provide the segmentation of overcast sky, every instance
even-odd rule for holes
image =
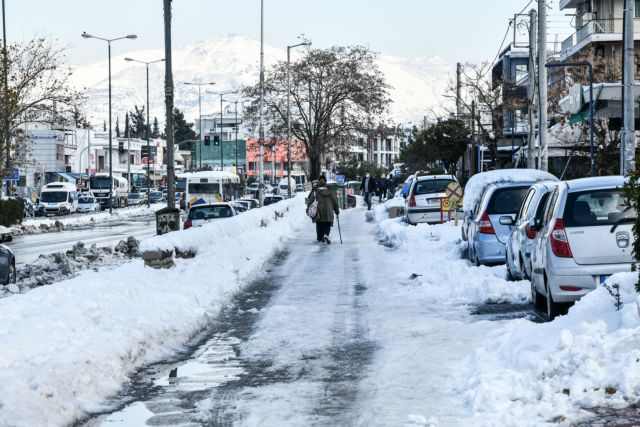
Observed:
[[[313,40],[314,46],[325,47],[336,44],[366,44],[376,51],[397,56],[441,56],[451,63],[493,59],[506,31],[510,18],[527,4],[528,0],[468,0],[446,1],[423,0],[265,0],[265,43],[282,48],[296,41],[297,36],[303,33]],[[28,40],[37,35],[54,37],[69,47],[67,55],[71,63],[80,64],[105,59],[106,48],[94,40],[84,40],[79,36],[84,31],[106,38],[135,33],[139,39],[118,41],[113,46],[113,54],[164,46],[162,0],[5,0],[8,42]],[[260,0],[174,0],[173,46],[186,45],[232,32],[259,40]],[[565,13],[558,10],[558,0],[550,0],[550,33],[558,32],[560,41],[571,33]],[[528,9],[536,6],[535,0]]]

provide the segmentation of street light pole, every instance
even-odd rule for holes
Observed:
[[[238,172],[238,126],[239,128],[237,115],[238,114],[237,107],[238,101],[236,100],[234,104],[235,104],[235,161],[236,175]]]
[[[8,60],[7,41],[6,30],[5,7],[5,1],[2,0],[2,14],[3,36],[3,57],[4,79],[4,106],[3,110],[5,123],[5,135],[3,135],[4,139],[6,155],[5,165],[8,173],[9,172],[10,162],[10,138],[9,129],[8,106]],[[7,182],[7,188],[6,195],[10,194],[10,187]]]
[[[213,82],[200,83],[194,82],[184,82],[185,85],[189,85],[198,86],[198,93],[199,115],[199,133],[200,133],[198,142],[199,152],[199,169],[202,169],[202,146],[203,132],[202,121],[201,98],[201,86],[206,85],[214,85],[217,83]]]
[[[222,131],[223,111],[223,95],[221,92],[220,101],[220,153],[221,157],[220,161],[221,171],[225,170],[224,169],[223,156],[224,155],[223,148],[223,135]]]
[[[147,163],[146,167],[147,171],[147,207],[150,207],[150,201],[148,196],[150,192],[150,180],[151,182],[150,171],[151,156],[150,149],[150,109],[149,86],[149,64],[165,61],[161,59],[153,61],[143,61],[130,58],[125,58],[125,61],[132,62],[136,62],[140,63],[145,64],[146,68],[146,106],[147,118],[146,133]]]
[[[287,175],[288,197],[291,198],[292,196],[290,181],[291,179],[291,114],[290,110],[291,106],[291,87],[290,64],[290,53],[291,49],[300,46],[309,46],[312,44],[309,42],[302,43],[290,46],[287,46]]]
[[[259,188],[258,195],[260,206],[263,206],[264,192],[264,182],[263,171],[264,165],[263,161],[264,157],[264,139],[263,116],[264,92],[264,0],[261,0],[260,29],[260,52],[259,85],[260,96],[259,97],[259,175]]]
[[[80,35],[84,38],[93,38],[107,42],[108,46],[108,94],[109,102],[108,100],[109,108],[108,107],[109,115],[109,179],[110,184],[109,189],[109,213],[112,214],[112,200],[113,178],[112,155],[112,97],[111,90],[112,92],[111,81],[111,42],[123,39],[136,39],[137,37],[134,33],[123,37],[108,39],[103,38],[91,35],[85,32]]]

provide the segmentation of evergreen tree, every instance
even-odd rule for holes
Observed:
[[[146,138],[146,124],[145,109],[143,105],[140,109],[136,106],[134,106],[135,112],[130,112],[131,120],[131,127],[132,137],[134,136],[141,139]]]
[[[125,118],[125,123],[124,136],[127,137],[136,137],[133,135],[131,135],[131,129],[130,122],[129,113],[126,113]]]
[[[175,139],[175,143],[177,144],[183,141],[190,140],[195,140],[197,136],[195,131],[193,129],[195,123],[188,123],[184,117],[184,113],[181,112],[178,108],[174,108],[174,113],[173,115],[174,119]]]
[[[120,137],[119,121],[119,117],[117,117],[115,127],[116,137]]]
[[[158,120],[157,117],[154,117],[154,119],[153,126],[151,134],[151,138],[156,138],[160,137],[160,133]]]

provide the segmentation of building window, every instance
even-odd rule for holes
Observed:
[[[249,162],[249,170],[256,170],[256,162]]]
[[[392,139],[388,138],[387,140],[386,138],[386,151],[392,151]]]
[[[634,8],[634,12],[635,18],[640,18],[640,0],[635,0]]]

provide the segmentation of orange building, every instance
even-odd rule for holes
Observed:
[[[264,157],[264,175],[265,179],[272,182],[276,182],[286,174],[287,168],[287,146],[286,141],[281,140],[276,142],[265,140]],[[258,177],[259,149],[259,144],[258,140],[252,139],[247,139],[247,176]],[[291,149],[292,166],[292,170],[301,170],[308,173],[308,162],[305,149],[304,144],[298,141],[293,141]],[[276,180],[272,179],[274,168],[274,159],[275,161],[275,174]],[[275,151],[271,149],[275,144]]]

